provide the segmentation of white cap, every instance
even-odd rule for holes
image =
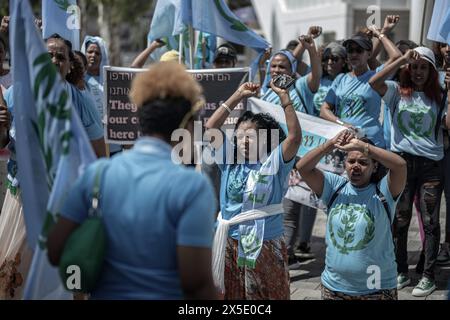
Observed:
[[[438,69],[436,67],[435,56],[431,49],[430,49],[426,47],[418,47],[413,49],[420,54],[421,58],[431,63],[436,70]]]

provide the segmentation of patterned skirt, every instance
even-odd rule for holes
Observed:
[[[225,283],[225,300],[290,300],[289,272],[287,261],[287,249],[283,237],[276,239],[263,242],[263,246],[260,255],[258,256],[255,269],[251,269],[247,267],[239,267],[237,263],[238,259],[238,241],[229,237],[227,241],[225,264],[225,273],[224,277]]]
[[[357,296],[353,296],[347,295],[341,292],[337,292],[330,290],[321,284],[321,292],[322,300],[398,300],[397,289],[383,290],[378,291],[370,294]]]
[[[26,240],[26,232],[22,204],[20,198],[20,192],[14,196],[8,188],[1,212],[0,219],[0,300],[7,299],[17,300],[22,298],[25,284],[32,258],[32,251],[28,246]]]

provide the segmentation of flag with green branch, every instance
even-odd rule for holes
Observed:
[[[46,239],[48,230],[55,222],[66,197],[72,185],[87,165],[95,160],[95,155],[80,119],[72,104],[70,85],[61,78],[56,68],[52,63],[39,31],[34,24],[34,20],[28,0],[10,0],[11,18],[10,35],[11,55],[14,61],[12,68],[15,81],[13,91],[14,107],[13,111],[16,136],[16,147],[18,171],[28,245],[35,250],[31,267],[28,277],[24,295],[24,299],[55,299],[68,298],[61,286],[58,270],[49,264],[46,253]]]

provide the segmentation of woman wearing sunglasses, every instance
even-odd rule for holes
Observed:
[[[369,79],[379,70],[373,71],[368,69],[368,61],[372,54],[373,45],[371,40],[364,32],[359,32],[350,39],[346,40],[343,44],[347,52],[347,62],[351,67],[352,71],[336,79],[328,93],[321,108],[320,115],[324,119],[335,122],[350,128],[357,128],[362,130],[366,137],[373,141],[376,146],[384,148],[385,144],[383,136],[383,131],[378,119],[380,115],[381,97],[378,93],[373,90],[368,83]],[[379,38],[389,55],[389,59],[384,66],[388,65],[401,55],[393,43],[384,35],[377,33],[373,33]]]

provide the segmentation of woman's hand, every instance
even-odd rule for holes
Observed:
[[[270,59],[272,52],[272,48],[270,47],[266,49],[259,62],[259,66],[262,67],[266,66],[265,65],[265,62],[269,59]]]
[[[319,37],[322,33],[322,27],[318,26],[310,26],[308,30],[307,36],[311,36],[312,39],[315,39]]]
[[[376,25],[372,25],[368,27],[369,32],[371,35],[372,36],[378,38],[380,37],[382,33],[381,32],[377,27]]]
[[[282,89],[276,86],[275,86],[273,78],[270,83],[270,86],[273,91],[279,96],[281,100],[284,98],[289,98],[289,91],[285,89]]]
[[[308,35],[303,35],[305,36],[300,36],[298,39],[306,50],[311,51],[309,50],[314,50],[316,49],[314,40],[312,36]]]
[[[383,28],[382,29],[382,33],[387,33],[391,31],[395,28],[398,23],[400,19],[400,16],[398,15],[387,15],[385,19]]]
[[[4,16],[2,19],[0,26],[0,33],[6,33],[4,34],[8,33],[9,26],[9,22],[10,18],[9,16]]]
[[[447,68],[446,70],[444,82],[446,85],[447,90],[450,94],[450,68]]]
[[[0,105],[0,127],[6,128],[8,129],[10,128],[11,120],[11,116],[9,111],[5,105],[1,104]]]
[[[403,61],[406,63],[410,63],[412,62],[420,59],[420,54],[416,51],[412,49],[409,49],[402,57]]]
[[[358,151],[363,153],[367,148],[368,143],[365,143],[354,137],[347,137],[339,142],[334,146],[338,149],[345,152]]]
[[[254,96],[257,94],[260,87],[259,85],[254,83],[248,82],[246,82],[240,86],[236,92],[238,95],[240,99],[247,98],[253,96]]]

